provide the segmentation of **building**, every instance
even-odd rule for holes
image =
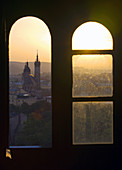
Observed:
[[[31,74],[31,71],[28,65],[28,62],[26,62],[22,75],[23,85],[23,89],[28,92],[32,92],[34,90],[39,90],[40,88],[40,61],[38,59],[38,52],[36,58],[35,64],[34,62],[35,70],[34,68],[35,72],[33,76],[33,74]]]
[[[36,83],[36,87],[39,91],[40,87],[40,61],[38,61],[38,54],[37,52],[37,57],[35,63],[34,62],[35,68],[35,77],[34,75]]]

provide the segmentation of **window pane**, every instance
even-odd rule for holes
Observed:
[[[112,55],[74,55],[72,61],[73,59],[73,97],[97,97],[103,96],[101,97],[108,96],[112,96],[113,94],[113,69],[112,65],[113,61],[112,59]]]
[[[10,32],[9,43],[9,49],[10,47],[9,56],[9,119],[10,124],[9,129],[9,145],[14,147],[18,146],[19,147],[29,147],[27,146],[34,147],[51,147],[52,143],[52,120],[51,87],[51,36],[48,28],[45,23],[41,20],[37,18],[33,17],[24,17],[15,22]]]
[[[73,103],[73,144],[92,144],[109,143],[113,143],[113,102],[76,102],[78,103]]]
[[[108,50],[112,50],[113,48],[113,40],[111,34],[107,28],[101,24],[96,22],[86,22],[78,27],[75,31],[73,35],[72,42],[72,49],[75,50],[103,50],[107,49]]]

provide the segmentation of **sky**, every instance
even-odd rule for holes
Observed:
[[[90,21],[91,22],[87,22],[79,26],[75,31],[72,38],[72,49],[75,50],[87,50],[85,49],[92,50],[112,50],[113,48],[113,39],[111,34],[107,28],[101,24],[96,22]]]
[[[75,31],[72,38],[72,49],[75,50],[112,50],[113,48],[113,39],[111,34],[107,28],[101,24],[96,22],[90,21],[91,22],[87,22],[79,26]],[[113,55],[109,55],[105,54],[106,55],[74,55],[73,58],[73,67],[77,66],[78,67],[83,67],[87,69],[101,69],[101,68],[105,70],[108,69],[112,70],[113,61],[112,56]]]
[[[35,17],[23,17],[15,22],[12,27],[9,36],[9,61],[24,62],[28,61],[29,62],[34,62],[36,58],[37,52],[38,50],[38,54],[40,62],[51,62],[51,35],[49,30],[46,24],[41,20]],[[109,49],[107,50],[113,49],[113,40],[111,34],[108,29],[101,24],[96,22],[86,22],[78,27],[75,31],[72,38],[72,49],[78,50],[79,49]],[[90,67],[90,63],[92,67],[96,67],[96,66],[105,68],[106,67],[110,67],[110,66],[112,62],[112,57],[109,55],[104,56],[98,55],[86,55],[81,55],[83,56],[81,57],[77,57],[76,62],[74,62],[75,65],[84,63],[84,66]],[[91,64],[93,61],[93,59],[95,64]],[[81,58],[82,58],[82,62],[81,63]]]
[[[28,61],[29,62],[34,62],[36,58],[37,54],[37,50],[38,51],[38,55],[40,62],[51,62],[51,35],[49,30],[46,24],[41,20],[35,17],[23,17],[15,22],[12,27],[10,31],[9,38],[9,61],[24,62]]]

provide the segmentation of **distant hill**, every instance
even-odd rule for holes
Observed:
[[[9,74],[11,75],[15,75],[22,74],[23,70],[25,66],[25,63],[23,62],[9,62]],[[41,67],[41,73],[44,72],[51,72],[51,63],[45,62],[41,62],[40,69]],[[34,74],[34,63],[32,62],[28,62],[28,64],[31,70],[31,73]]]

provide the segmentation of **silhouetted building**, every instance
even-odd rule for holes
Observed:
[[[31,74],[31,71],[28,65],[28,62],[26,62],[22,75],[23,85],[23,89],[29,92],[33,91],[34,90],[39,90],[40,88],[40,61],[38,61],[38,52],[37,55],[36,60],[34,64],[35,68],[35,72],[33,76],[33,74]]]
[[[35,77],[34,75],[35,78],[37,89],[40,89],[40,61],[38,61],[38,54],[37,52],[37,57],[35,63],[34,62],[35,68]]]

